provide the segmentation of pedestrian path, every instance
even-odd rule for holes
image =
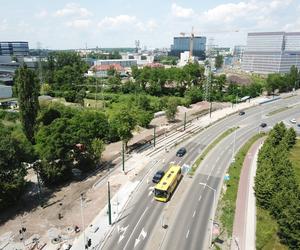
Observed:
[[[254,190],[254,180],[256,172],[258,153],[264,139],[262,137],[252,145],[246,156],[244,160],[239,183],[234,221],[231,248],[231,250],[255,250],[256,219],[256,204]]]

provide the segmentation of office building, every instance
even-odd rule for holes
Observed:
[[[13,41],[9,42],[5,41],[7,42],[0,42],[0,56],[13,56],[22,57],[27,56],[29,55],[29,51],[28,42],[17,41]]]
[[[246,46],[244,45],[235,45],[233,51],[233,56],[236,58],[241,59],[246,48]]]
[[[174,37],[174,40],[172,45],[171,46],[171,50],[169,53],[169,55],[179,57],[180,55],[180,53],[182,53],[186,51],[190,51],[190,43],[191,37]],[[193,39],[193,56],[197,57],[201,60],[204,60],[205,58],[206,38],[206,37],[195,36]]]
[[[242,68],[244,71],[264,74],[273,73],[284,73],[288,72],[293,64],[300,69],[300,32],[262,32],[258,33],[249,33],[247,40],[247,45],[242,58]]]

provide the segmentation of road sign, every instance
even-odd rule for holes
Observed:
[[[187,164],[183,164],[182,169],[182,173],[185,174],[189,172],[191,168],[191,166]]]
[[[231,180],[230,179],[230,177],[228,173],[224,176],[224,180],[227,181]]]

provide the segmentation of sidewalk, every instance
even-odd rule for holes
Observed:
[[[256,172],[258,153],[261,146],[265,138],[261,138],[253,144],[248,152],[244,161],[242,170],[241,172],[237,196],[232,239],[231,246],[231,250],[255,250],[256,218],[256,206],[254,190],[254,180]]]

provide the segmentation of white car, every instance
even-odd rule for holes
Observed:
[[[293,124],[296,124],[297,122],[295,118],[294,118],[289,121]]]

